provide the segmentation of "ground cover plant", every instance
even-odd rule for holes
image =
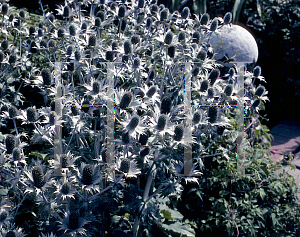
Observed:
[[[213,59],[214,51],[209,42],[211,34],[217,34],[220,27],[230,27],[232,15],[227,13],[221,18],[212,18],[207,14],[191,17],[188,7],[179,12],[170,13],[168,9],[154,1],[141,1],[102,1],[98,3],[83,1],[70,1],[59,7],[55,13],[45,11],[40,1],[43,14],[39,22],[32,22],[26,11],[13,8],[7,3],[2,3],[0,95],[1,101],[0,141],[1,197],[0,223],[2,236],[227,236],[299,236],[299,206],[297,198],[298,187],[293,177],[284,173],[277,176],[274,172],[282,167],[272,163],[268,149],[271,139],[267,127],[261,124],[262,117],[258,114],[268,99],[260,67],[256,66],[251,73],[242,67],[225,68]],[[237,135],[239,108],[242,103],[245,126],[245,139]],[[237,148],[243,149],[243,164],[237,164]]]

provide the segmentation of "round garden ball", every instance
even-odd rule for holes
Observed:
[[[253,63],[257,62],[258,56],[258,47],[255,39],[249,31],[243,27],[239,25],[231,25],[232,26],[226,25],[218,30],[218,32],[212,34],[211,38],[209,42],[214,49],[215,53],[214,59],[219,60],[223,58],[226,54],[230,58],[236,55],[236,62],[240,62]]]

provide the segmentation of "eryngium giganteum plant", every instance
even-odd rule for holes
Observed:
[[[63,20],[45,9],[39,23],[30,21],[30,15],[23,10],[17,11],[6,3],[1,4],[3,37],[0,52],[0,127],[1,214],[0,227],[1,236],[153,236],[153,232],[160,236],[232,236],[262,233],[266,236],[272,236],[288,229],[296,235],[294,206],[288,206],[292,199],[292,194],[283,191],[290,188],[285,178],[281,187],[275,185],[267,158],[263,156],[268,148],[262,147],[262,136],[268,136],[264,125],[252,132],[259,123],[251,125],[252,117],[259,117],[259,112],[268,98],[262,71],[259,66],[244,74],[244,88],[240,89],[239,72],[245,72],[241,68],[230,69],[226,75],[221,74],[220,65],[214,59],[214,51],[209,42],[211,34],[217,34],[220,27],[230,27],[232,15],[227,12],[223,18],[212,18],[207,14],[195,17],[187,7],[181,12],[171,12],[162,4],[157,6],[157,1],[68,1],[57,9]],[[237,103],[244,105],[247,140],[244,144],[249,176],[245,178],[236,174]],[[293,217],[286,213],[284,222],[287,228],[273,223],[283,223],[280,216],[270,203],[276,203],[279,196]],[[261,198],[269,199],[268,210],[256,207]],[[256,87],[253,80],[260,80],[260,85]],[[28,48],[29,42],[34,44],[33,50]],[[243,96],[238,95],[240,90],[244,90]],[[237,210],[241,212],[236,215],[232,214]]]

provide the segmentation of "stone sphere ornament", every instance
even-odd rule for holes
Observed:
[[[258,47],[255,39],[249,31],[243,27],[239,25],[232,25],[231,26],[227,25],[221,28],[215,33],[213,33],[209,42],[214,49],[215,53],[214,59],[223,61],[225,55],[230,58],[235,56],[236,62],[256,63],[258,58]]]

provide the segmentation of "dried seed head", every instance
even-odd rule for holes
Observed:
[[[165,96],[161,101],[161,112],[162,114],[166,114],[170,113],[171,109],[172,101],[170,97],[171,96]]]
[[[160,4],[159,7],[159,11],[161,11],[167,8],[165,6],[164,4]],[[157,4],[157,3],[156,2],[156,4]]]
[[[32,170],[32,175],[34,183],[34,187],[35,185],[38,189],[39,188],[43,187],[45,183],[44,178],[44,176],[42,168],[38,166],[34,166]]]
[[[263,95],[265,91],[265,87],[262,85],[260,85],[256,90],[255,95],[259,97]]]
[[[29,51],[32,53],[36,53],[37,51],[37,45],[35,41],[31,41],[30,46],[30,47]]]
[[[55,17],[52,13],[49,17],[49,21],[53,23],[55,19]]]
[[[96,27],[100,27],[101,23],[101,19],[98,17],[96,17],[95,20],[95,25]]]
[[[151,98],[155,93],[156,91],[156,86],[151,86],[147,92],[146,95]]]
[[[180,124],[178,125],[176,125],[174,131],[174,140],[177,141],[181,141],[183,137],[184,131],[184,127]]]
[[[118,4],[116,2],[112,2],[110,5],[111,10],[113,10],[113,11],[117,8]]]
[[[13,135],[9,134],[10,135],[7,135],[5,140],[6,150],[7,150],[6,153],[8,154],[12,154],[13,150],[14,149],[16,144],[15,143],[15,137]]]
[[[195,66],[192,70],[192,74],[194,77],[198,75],[200,71],[200,68],[197,66]]]
[[[81,29],[84,33],[87,29],[88,25],[85,21],[83,24],[82,22]]]
[[[76,50],[74,54],[75,58],[76,61],[80,61],[81,57],[81,54],[79,50]]]
[[[97,39],[95,35],[90,35],[88,41],[88,46],[91,47],[95,47],[96,45],[96,43]]]
[[[174,58],[175,57],[175,53],[176,49],[175,46],[169,46],[168,49],[167,54],[168,52],[169,57]]]
[[[42,39],[40,43],[40,47],[43,48],[47,48],[47,43],[46,39]]]
[[[12,22],[14,19],[14,14],[12,14],[14,13],[10,14],[9,18],[9,22]]]
[[[167,8],[163,8],[165,9],[161,10],[160,15],[160,21],[164,21],[167,20],[169,13],[169,9]]]
[[[261,67],[260,66],[256,66],[253,71],[253,76],[255,77],[259,77],[261,74]]]
[[[62,39],[63,38],[65,37],[65,29],[61,28],[59,28],[57,32],[57,36]]]
[[[43,35],[43,30],[42,29],[38,29],[38,37],[42,37]]]
[[[38,24],[38,28],[41,29],[43,29],[43,23],[39,22]]]
[[[142,145],[146,145],[148,141],[148,139],[150,135],[150,134],[149,130],[145,131],[144,133],[140,134],[139,141],[140,144]]]
[[[48,48],[54,48],[56,46],[56,42],[52,39],[51,38],[48,42]]]
[[[9,44],[7,40],[3,40],[1,43],[1,46],[4,51],[8,49]]]
[[[154,4],[150,5],[150,11],[152,15],[154,15],[158,12],[158,8],[157,4]]]
[[[4,221],[5,221],[6,217],[7,219],[8,213],[6,211],[2,211],[0,214],[0,223]]]
[[[182,9],[181,17],[185,19],[189,17],[190,13],[190,8],[188,7],[184,7],[183,11]]]
[[[215,123],[217,119],[218,115],[218,107],[209,107],[208,114],[209,119],[207,120],[211,123]]]
[[[125,172],[123,173],[128,173],[130,169],[130,160],[127,158],[123,158],[120,165],[120,171]]]
[[[93,82],[92,86],[93,90],[92,88],[93,92],[93,93],[98,94],[100,91],[100,83],[96,81],[94,82]]]
[[[231,12],[227,12],[224,17],[223,20],[224,20],[224,24],[226,25],[231,23],[232,19],[232,13]]]
[[[193,40],[191,41],[194,43],[199,44],[200,40],[200,32],[199,31],[195,31],[192,36]]]
[[[200,92],[204,92],[208,89],[209,83],[210,82],[206,79],[202,81],[201,84],[200,88]]]
[[[70,45],[67,47],[66,54],[67,56],[71,56],[73,52],[74,48],[72,45]]]
[[[70,7],[69,6],[65,6],[63,10],[63,17],[68,18],[70,17]]]
[[[125,54],[131,54],[132,52],[132,45],[131,41],[127,40],[124,42],[124,50]]]
[[[18,148],[14,148],[12,152],[13,156],[13,158],[15,161],[20,160],[21,156],[21,150]]]
[[[203,25],[207,25],[208,21],[209,23],[210,17],[208,13],[206,13],[202,15],[200,20],[200,24]]]
[[[140,38],[138,34],[137,36],[136,34],[132,36],[131,39],[131,43],[134,44],[138,44],[140,42]]]
[[[197,124],[201,121],[202,117],[200,112],[198,111],[196,111],[193,116],[192,122],[195,124]]]
[[[138,8],[144,8],[145,2],[144,0],[138,0]]]
[[[106,60],[110,62],[113,62],[114,60],[114,51],[107,51],[106,54]]]
[[[156,71],[155,70],[151,70],[149,73],[149,80],[151,80],[151,82],[154,78],[156,74]]]
[[[37,119],[36,110],[32,107],[31,107],[27,109],[27,118],[29,122],[35,122]]]
[[[210,79],[210,84],[213,85],[214,85],[215,82],[220,75],[220,70],[218,69],[212,69],[212,70],[209,75],[208,79]]]
[[[72,230],[76,230],[79,226],[79,214],[76,210],[75,212],[71,212],[69,216],[69,229]]]
[[[131,130],[133,130],[138,126],[139,122],[139,116],[136,115],[132,117],[128,125],[128,129]]]
[[[162,114],[158,119],[157,125],[157,129],[160,131],[163,131],[165,128],[167,120],[167,116],[164,114]]]
[[[126,109],[129,105],[133,97],[133,94],[130,92],[126,92],[123,96],[120,103],[120,108],[122,109]]]
[[[126,132],[122,133],[122,142],[126,145],[130,143],[129,132]]]
[[[210,97],[214,97],[215,95],[215,91],[213,87],[209,87],[211,88],[208,88],[208,96]]]
[[[63,184],[61,188],[61,192],[66,195],[69,194],[71,188],[71,184],[68,182],[67,182]]]
[[[29,29],[29,35],[34,35],[35,31],[36,33],[36,28],[34,26],[30,26]]]
[[[186,36],[185,31],[180,31],[178,35],[178,40],[179,42],[183,42],[184,43],[186,39]]]
[[[123,63],[127,63],[129,59],[129,56],[127,55],[123,55],[122,57],[122,61]]]
[[[100,111],[100,110],[101,109],[97,108],[93,110],[93,116],[94,118],[98,118],[99,119],[101,114]]]
[[[7,3],[3,3],[2,6],[2,13],[3,15],[7,15],[8,11],[8,7],[9,8]]]
[[[232,84],[229,84],[225,87],[224,92],[227,96],[231,96],[233,91],[233,87]]]
[[[118,15],[121,19],[122,18],[124,17],[127,10],[126,6],[125,5],[121,5],[119,8]]]
[[[96,17],[99,17],[100,18],[102,22],[106,20],[105,19],[106,16],[104,12],[100,10],[100,11],[97,12]]]
[[[54,111],[51,111],[49,114],[49,121],[50,125],[54,125],[55,123],[55,117],[56,115]]]
[[[146,28],[148,28],[152,26],[152,23],[153,21],[152,17],[148,17],[147,19],[146,17]]]
[[[253,108],[255,108],[259,106],[260,104],[260,100],[258,99],[259,100],[255,100],[252,105]]]
[[[228,74],[229,72],[229,76],[232,77],[234,76],[235,72],[234,68],[230,68]]]
[[[205,49],[203,48],[201,48],[196,57],[196,58],[201,60],[204,61],[207,55],[207,53]]]
[[[140,152],[140,157],[144,157],[148,155],[149,154],[151,149],[150,148],[148,145],[147,147],[146,147],[142,150]]]
[[[11,56],[10,54],[9,61],[10,64],[14,64],[16,62],[17,58],[15,54],[12,54]]]
[[[82,176],[82,183],[86,185],[88,185],[92,184],[93,180],[94,170],[93,166],[91,164],[87,164],[83,169]]]
[[[42,68],[41,75],[45,86],[46,85],[51,85],[52,83],[52,76],[50,70],[48,68],[44,68],[43,70]]]
[[[217,29],[218,25],[218,19],[216,18],[215,17],[211,24],[210,29],[210,31],[215,31]]]
[[[112,50],[117,50],[118,46],[118,42],[117,41],[113,41],[112,44]]]
[[[70,25],[69,28],[69,32],[71,36],[75,36],[76,34],[76,27],[74,25]]]
[[[164,42],[168,45],[172,43],[174,34],[172,33],[174,32],[170,31],[166,34]]]
[[[134,68],[138,68],[139,67],[141,62],[140,58],[135,58],[133,62],[133,66]]]
[[[12,119],[16,117],[17,115],[17,111],[18,111],[16,107],[14,106],[10,106],[8,110],[9,113],[9,117]]]

